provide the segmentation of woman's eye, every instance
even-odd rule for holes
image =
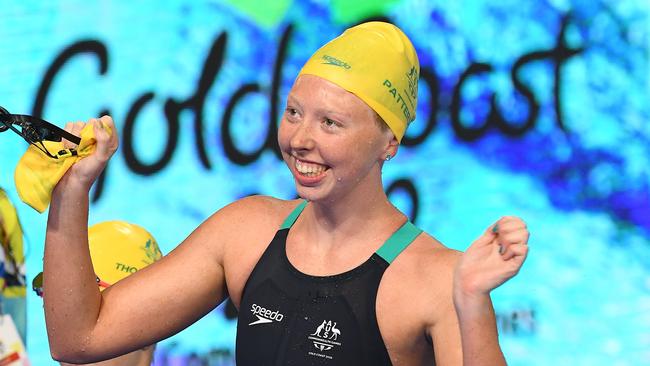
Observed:
[[[297,109],[289,107],[288,106],[285,110],[285,113],[288,119],[294,120],[298,118],[299,117],[299,113]]]
[[[324,124],[328,127],[332,127],[337,126],[337,123],[334,121],[330,119],[325,118],[327,119],[324,120]]]

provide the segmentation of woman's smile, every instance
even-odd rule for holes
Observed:
[[[317,163],[303,160],[293,157],[292,158],[294,161],[293,168],[295,178],[298,184],[305,186],[314,186],[319,184],[327,175],[327,172],[331,169],[326,165]]]
[[[329,168],[326,166],[321,164],[295,159],[295,167],[298,173],[307,177],[315,177],[319,176],[325,172]]]

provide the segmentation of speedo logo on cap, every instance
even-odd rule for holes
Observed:
[[[255,317],[256,316],[258,320],[249,323],[249,326],[260,324],[271,323],[274,321],[281,322],[284,316],[277,310],[273,311],[257,305],[256,303],[251,306],[251,311]]]
[[[334,57],[328,55],[324,55],[323,54],[322,59],[326,61],[322,63],[324,64],[333,65],[335,66],[342,67],[346,69],[350,69],[351,67],[349,64]]]

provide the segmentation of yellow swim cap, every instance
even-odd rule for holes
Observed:
[[[113,284],[133,273],[160,259],[162,254],[153,236],[142,227],[122,221],[108,221],[96,224],[89,228],[88,237],[90,253],[95,273],[103,283]]]
[[[0,299],[3,297],[23,297],[26,295],[25,279],[25,260],[23,246],[23,231],[17,215],[17,211],[4,190],[0,187],[0,294]]]
[[[90,155],[95,151],[96,141],[92,124],[86,124],[80,133],[81,141],[77,149],[65,149],[63,142],[44,141],[43,144],[47,150],[56,155],[57,159],[50,158],[33,145],[29,145],[28,149],[19,161],[14,174],[15,183],[20,199],[40,213],[44,212],[51,200],[53,189],[71,166],[78,160]],[[110,134],[111,130],[106,124],[102,123],[102,127]]]
[[[94,271],[98,279],[100,291],[111,285],[162,258],[162,254],[153,236],[142,227],[122,221],[109,221],[96,224],[89,228],[88,234],[89,248]],[[41,272],[32,280],[32,287],[38,296],[42,296],[43,280],[43,273]]]
[[[380,22],[367,22],[348,29],[342,34],[317,50],[305,64],[299,74],[315,75],[334,83],[357,96],[379,114],[400,142],[405,132],[407,125],[415,119],[417,103],[418,79],[420,70],[418,57],[414,48],[407,36],[398,28],[390,23]]]

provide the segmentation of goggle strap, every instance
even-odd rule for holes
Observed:
[[[59,141],[63,138],[77,145],[81,143],[81,138],[70,133],[45,120],[28,115],[16,114],[0,114],[0,121],[4,122],[5,126],[7,123],[14,124],[18,124],[22,126],[24,124],[31,124],[35,127],[46,127],[48,134],[42,139],[50,141]]]

